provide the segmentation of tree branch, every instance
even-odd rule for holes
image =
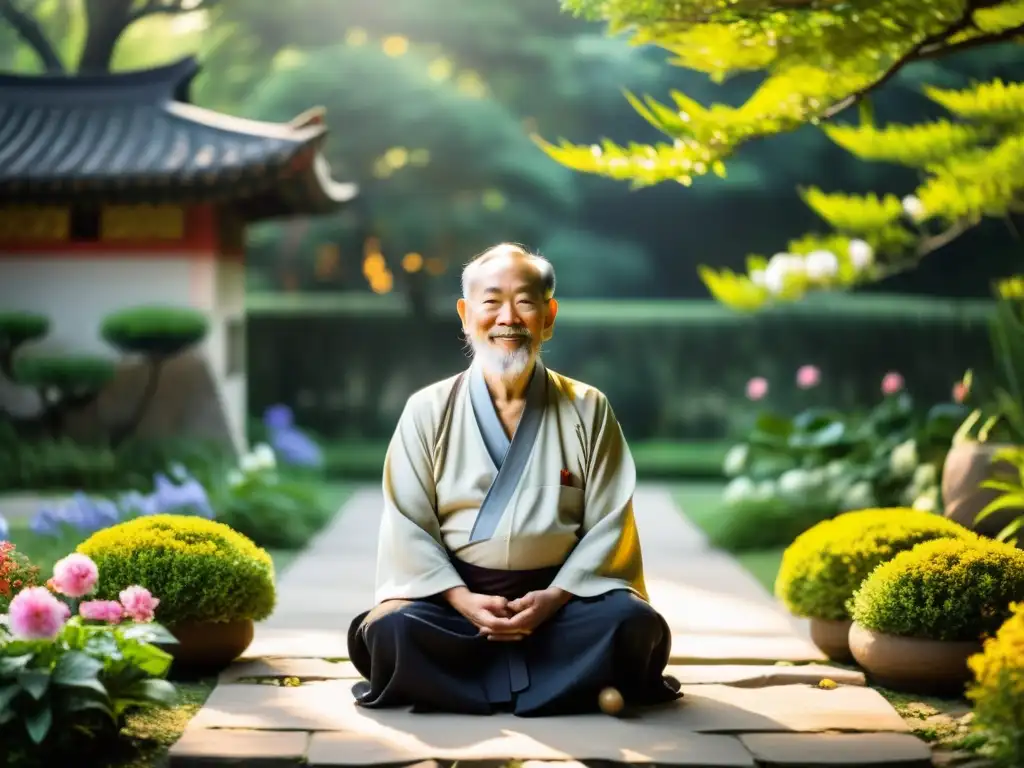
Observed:
[[[819,117],[824,120],[830,119],[851,106],[857,103],[871,92],[882,86],[894,77],[906,66],[919,58],[921,51],[930,46],[938,44],[972,25],[971,15],[973,11],[969,9],[956,21],[942,31],[927,37],[912,47],[899,57],[876,79],[862,88],[855,91],[825,110]]]
[[[982,35],[949,45],[936,44],[921,50],[917,55],[916,59],[929,59],[938,58],[979,47],[1002,42],[1010,42],[1016,37],[1024,35],[1024,23],[1013,28],[990,34]]]
[[[146,0],[143,5],[129,16],[126,26],[146,17],[161,14],[175,15],[209,10],[220,1],[218,0]]]
[[[13,5],[12,0],[0,0],[0,15],[14,30],[34,51],[41,61],[47,73],[64,73],[66,69],[58,56],[54,47],[47,38],[37,20],[27,13],[20,10]]]

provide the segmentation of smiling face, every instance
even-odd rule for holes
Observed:
[[[505,248],[474,263],[467,274],[467,296],[458,302],[458,311],[475,356],[487,371],[508,379],[514,379],[526,372],[538,356],[542,343],[550,338],[557,309],[556,301],[548,296],[543,272],[537,261],[520,249]]]

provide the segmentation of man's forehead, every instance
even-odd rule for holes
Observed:
[[[535,265],[527,258],[519,256],[501,255],[488,260],[478,265],[475,277],[478,291],[489,292],[512,290],[539,290],[542,280],[541,274]]]

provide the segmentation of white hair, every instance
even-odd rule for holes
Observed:
[[[469,290],[474,279],[476,271],[486,262],[496,257],[508,255],[521,257],[530,261],[535,266],[540,276],[544,300],[552,298],[555,292],[556,281],[554,268],[550,261],[540,255],[531,253],[522,246],[514,243],[501,243],[481,253],[466,264],[462,272],[461,283],[463,298],[469,300]]]

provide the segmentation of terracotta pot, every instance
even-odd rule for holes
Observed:
[[[893,690],[911,693],[940,695],[947,694],[960,695],[972,676],[967,664],[967,658],[983,649],[981,641],[942,641],[894,636],[872,631],[854,623],[850,629],[849,642],[852,655],[874,683]]]
[[[849,632],[852,624],[852,620],[832,620],[814,618],[810,619],[810,633],[812,641],[830,660],[842,663],[848,663],[854,661],[849,646]]]
[[[1024,508],[1009,508],[992,515],[978,524],[974,522],[977,514],[1001,494],[997,491],[979,487],[981,483],[991,478],[996,471],[1014,473],[1013,467],[1005,462],[993,462],[992,457],[998,450],[1012,446],[1007,444],[966,442],[952,446],[946,457],[943,469],[941,489],[945,516],[984,536],[994,537],[1008,524],[1024,512]]]
[[[252,620],[237,620],[228,622],[206,622],[190,621],[167,627],[178,641],[177,645],[164,646],[165,650],[173,656],[175,669],[193,671],[215,671],[225,668],[247,649],[254,637],[254,624]]]

